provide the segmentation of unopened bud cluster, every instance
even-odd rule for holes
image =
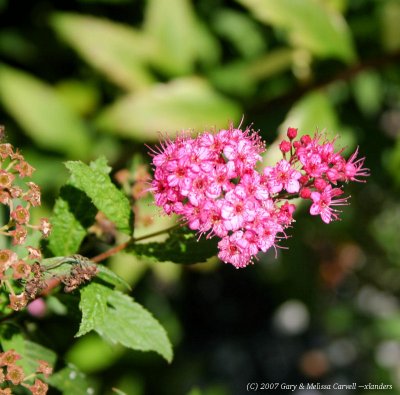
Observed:
[[[182,133],[174,140],[166,140],[156,149],[152,151],[154,170],[154,176],[151,189],[154,194],[156,203],[168,214],[174,213],[182,216],[190,228],[210,237],[216,236],[221,239],[218,244],[220,259],[238,268],[247,266],[260,250],[264,252],[271,247],[276,247],[279,239],[287,237],[285,231],[293,221],[294,204],[290,204],[288,200],[297,197],[312,200],[310,215],[320,215],[323,221],[327,223],[338,218],[338,211],[331,206],[347,204],[347,198],[336,198],[344,192],[338,184],[350,181],[360,181],[360,177],[369,176],[368,169],[363,168],[364,158],[357,159],[357,151],[347,160],[341,155],[342,151],[335,152],[334,141],[329,141],[321,134],[317,134],[313,137],[306,135],[297,140],[297,129],[289,128],[287,132],[288,140],[283,140],[279,145],[283,158],[274,166],[265,167],[261,173],[256,170],[257,163],[262,159],[261,154],[265,149],[260,137],[257,133],[249,129],[243,131],[232,126],[226,130],[221,130],[217,133],[205,132],[194,138],[188,133]]]
[[[25,286],[32,285],[32,280],[39,284],[40,271],[37,267],[42,257],[39,249],[26,245],[26,240],[29,230],[35,230],[40,231],[43,237],[47,237],[51,229],[49,221],[45,218],[41,218],[39,226],[31,224],[31,209],[41,205],[41,196],[39,187],[33,182],[24,180],[30,178],[35,170],[11,144],[3,143],[0,147],[0,204],[6,206],[8,218],[0,228],[0,234],[9,240],[10,248],[0,249],[0,284],[2,289],[6,289],[9,294],[10,306],[13,310],[18,310],[24,307],[30,299],[40,291],[39,287],[26,292]],[[25,254],[18,255],[13,250],[13,246],[24,246]]]

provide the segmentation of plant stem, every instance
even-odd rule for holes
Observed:
[[[111,256],[123,250],[129,246],[139,241],[143,240],[163,234],[168,232],[180,226],[180,224],[176,224],[168,228],[155,232],[142,236],[135,238],[132,237],[123,243],[120,244],[90,259],[90,261],[97,263],[102,261]]]

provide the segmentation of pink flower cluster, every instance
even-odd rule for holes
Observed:
[[[335,186],[338,182],[359,181],[359,177],[368,176],[368,170],[363,168],[364,159],[356,159],[357,151],[346,161],[339,152],[334,151],[333,142],[322,141],[322,135],[318,134],[313,138],[304,136],[296,142],[297,130],[289,127],[288,134],[289,141],[285,140],[279,145],[284,158],[272,167],[265,167],[260,174],[256,169],[257,163],[262,159],[261,154],[266,148],[257,133],[249,129],[243,131],[232,126],[226,130],[221,130],[217,133],[205,132],[194,138],[184,132],[174,140],[166,140],[157,149],[152,151],[154,170],[154,176],[151,189],[154,194],[156,203],[168,214],[174,213],[182,216],[189,228],[209,237],[217,236],[221,239],[218,244],[220,259],[238,268],[247,266],[260,250],[264,252],[273,247],[277,247],[278,239],[286,237],[285,230],[293,221],[294,205],[289,203],[288,199],[299,197],[312,200],[311,215],[320,215],[325,223],[338,218],[337,211],[330,206],[346,204],[347,198],[335,198],[342,194],[342,188]]]

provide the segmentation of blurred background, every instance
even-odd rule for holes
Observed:
[[[132,295],[152,312],[166,328],[174,344],[175,360],[169,365],[155,354],[145,354],[112,347],[93,334],[73,341],[76,330],[68,312],[55,299],[48,298],[46,316],[30,320],[41,329],[40,341],[57,351],[60,359],[74,364],[87,374],[98,394],[110,394],[113,386],[131,395],[242,395],[248,382],[372,384],[391,384],[394,389],[386,393],[400,394],[400,198],[400,0],[167,0],[121,0],[19,1],[0,0],[0,123],[6,126],[6,140],[21,148],[25,156],[37,169],[35,181],[41,185],[46,205],[37,216],[49,215],[59,188],[68,178],[62,162],[71,159],[90,160],[105,154],[113,168],[115,178],[133,195],[128,179],[135,181],[148,172],[147,144],[156,143],[162,133],[186,129],[227,128],[229,121],[259,129],[268,146],[264,163],[273,163],[279,156],[275,141],[291,125],[306,134],[325,129],[330,136],[341,135],[336,143],[350,153],[358,146],[372,174],[366,184],[348,185],[347,192],[352,195],[351,206],[343,208],[342,221],[326,225],[318,218],[308,216],[308,207],[299,207],[290,238],[282,243],[287,249],[260,255],[256,264],[241,271],[213,260],[190,266],[154,262],[122,254],[110,260],[110,266],[133,285]],[[137,235],[166,226],[171,219],[154,217],[148,196],[136,206]],[[328,391],[306,390],[297,393],[318,395]],[[382,392],[368,390],[370,395]]]

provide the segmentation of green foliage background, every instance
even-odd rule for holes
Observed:
[[[83,0],[52,2],[41,0],[26,2],[0,0],[0,123],[6,126],[8,140],[20,149],[37,169],[34,180],[41,185],[46,205],[37,216],[49,215],[68,173],[62,162],[72,160],[90,161],[104,155],[115,170],[147,162],[145,143],[152,144],[163,134],[190,128],[197,130],[226,127],[229,121],[253,125],[268,143],[264,163],[273,163],[279,155],[275,141],[290,125],[307,134],[325,128],[330,135],[341,135],[337,142],[351,152],[358,144],[372,175],[366,184],[349,186],[352,202],[342,215],[342,221],[325,226],[318,218],[309,218],[306,206],[300,208],[290,239],[281,243],[290,248],[264,254],[254,266],[239,271],[211,259],[198,265],[178,265],[149,258],[143,246],[140,258],[124,253],[110,260],[110,267],[132,285],[132,296],[152,312],[164,326],[173,342],[175,358],[170,365],[153,353],[144,354],[108,344],[94,333],[70,342],[79,327],[71,318],[80,314],[72,307],[67,315],[62,307],[68,306],[69,296],[63,302],[49,298],[46,318],[28,318],[34,327],[42,329],[39,340],[88,375],[97,394],[110,394],[113,386],[130,395],[161,394],[242,395],[248,382],[384,383],[393,385],[392,393],[400,393],[400,239],[400,65],[400,2],[396,0],[165,0]],[[149,228],[138,224],[135,235],[139,236],[171,225],[171,220],[159,217]],[[55,205],[59,211],[65,210],[66,189]],[[144,215],[153,214],[146,201],[138,209]],[[72,366],[54,378],[55,382],[71,374]],[[126,232],[123,214],[117,227]],[[84,234],[77,233],[78,245]]]

